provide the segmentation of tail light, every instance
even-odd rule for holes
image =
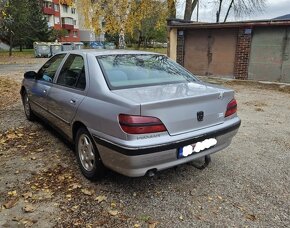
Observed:
[[[139,116],[132,115],[120,114],[119,117],[119,123],[123,131],[129,134],[142,134],[151,133],[162,132],[166,131],[166,127],[164,125],[159,119],[155,117]]]
[[[237,112],[237,101],[234,99],[233,99],[228,103],[227,108],[225,115],[225,117],[227,117],[231,115],[232,115]]]

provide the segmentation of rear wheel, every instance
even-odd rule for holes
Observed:
[[[94,180],[99,179],[104,176],[104,175],[105,168],[101,160],[100,156],[91,136],[90,135],[87,129],[81,127],[77,132],[76,136],[75,147],[76,152],[79,165],[82,172],[85,177],[90,180]]]
[[[31,121],[35,119],[35,117],[33,111],[31,109],[29,98],[26,92],[24,92],[22,98],[24,109],[26,117],[29,121]]]

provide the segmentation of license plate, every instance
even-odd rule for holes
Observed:
[[[205,141],[198,142],[194,144],[185,146],[178,149],[178,156],[179,158],[186,157],[194,153],[198,153],[205,150],[210,148],[216,145],[217,144],[217,140],[215,138],[212,138],[208,139],[203,140]]]

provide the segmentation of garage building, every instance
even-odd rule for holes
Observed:
[[[240,79],[244,79],[290,83],[290,20],[247,21],[239,22],[213,23],[207,23],[185,22],[181,20],[168,20],[169,41],[168,50],[168,56],[188,69],[193,73],[199,75],[216,76]]]

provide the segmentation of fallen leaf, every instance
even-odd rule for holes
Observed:
[[[43,152],[45,150],[42,148],[40,148],[35,151],[39,152]]]
[[[76,205],[71,208],[72,211],[76,211],[79,207],[80,206]]]
[[[81,189],[81,191],[83,194],[91,196],[92,195],[92,191],[91,191],[87,189]]]
[[[116,203],[112,202],[111,205],[112,208],[115,208],[116,207]]]
[[[134,228],[139,228],[140,226],[140,224],[134,224]]]
[[[116,216],[119,212],[116,210],[109,210],[108,213],[113,216]]]
[[[15,206],[18,201],[18,198],[13,198],[15,199],[10,200],[6,203],[3,205],[5,209],[9,209]]]
[[[16,190],[8,192],[8,195],[11,196],[17,196],[17,191]]]
[[[23,217],[18,217],[14,216],[12,219],[12,221],[14,221],[19,222],[22,218]]]
[[[257,217],[255,215],[251,214],[247,214],[245,217],[250,220],[253,221],[257,220]]]
[[[37,221],[37,220],[25,218],[20,221],[20,222],[26,226],[30,226],[29,227],[38,222]]]
[[[148,224],[148,228],[155,228],[157,226],[158,222],[156,221],[149,221]]]
[[[21,195],[25,198],[23,199],[26,199],[33,197],[32,196],[32,192],[27,192]]]
[[[33,205],[27,204],[29,205],[25,205],[23,208],[23,211],[27,213],[33,213],[31,212],[35,211],[35,207]]]
[[[180,218],[178,219],[183,220],[183,216],[182,215],[178,217]]]
[[[32,157],[31,160],[36,160],[36,157]]]
[[[13,139],[17,138],[17,135],[14,133],[10,133],[5,136],[9,139]]]
[[[106,201],[107,199],[107,197],[103,195],[100,195],[96,197],[95,200],[99,203],[103,202],[101,201]]]

